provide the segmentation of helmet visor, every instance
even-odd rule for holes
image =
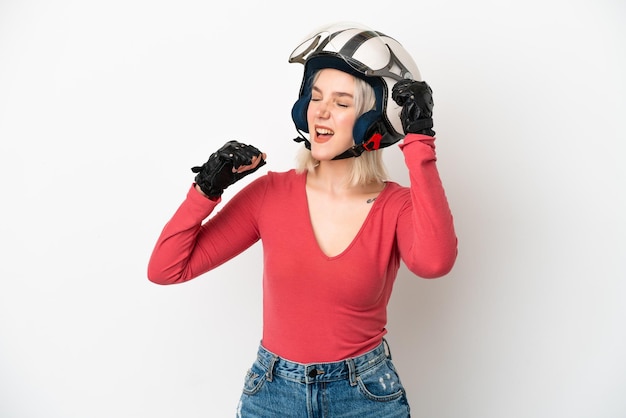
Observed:
[[[389,42],[398,43],[391,38],[357,23],[341,22],[319,28],[308,35],[304,39],[292,53],[289,58],[290,63],[305,63],[309,58],[320,55],[331,55],[339,57],[356,71],[367,76],[389,77],[395,80],[400,80],[406,78],[414,78],[411,73],[394,54],[388,44]]]

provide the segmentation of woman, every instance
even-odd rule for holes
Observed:
[[[406,394],[394,367],[386,341],[387,306],[401,259],[416,276],[434,278],[447,274],[455,263],[457,243],[452,217],[435,163],[431,88],[419,79],[419,71],[408,53],[393,38],[355,25],[337,24],[313,33],[293,53],[289,61],[304,63],[304,74],[299,97],[291,114],[300,136],[296,140],[304,143],[295,169],[280,173],[270,172],[253,180],[212,216],[225,188],[264,165],[266,156],[255,147],[230,140],[202,166],[191,169],[198,174],[184,201],[162,231],[149,262],[148,279],[160,284],[178,283],[195,278],[224,263],[261,239],[264,253],[263,290],[263,334],[256,359],[246,377],[238,412],[239,417],[410,417]],[[383,148],[399,142],[410,176],[410,188],[387,180],[381,154]]]

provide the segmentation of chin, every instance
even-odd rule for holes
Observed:
[[[334,149],[324,149],[322,150],[313,148],[311,154],[313,158],[319,161],[326,161],[331,160],[342,152]]]
[[[314,143],[312,143],[311,154],[313,158],[319,161],[327,161],[331,160],[337,156],[341,154],[351,147],[344,148],[340,147],[328,147],[317,145]]]
[[[318,153],[312,152],[311,154],[312,158],[318,161],[328,161],[335,157],[334,156],[330,156],[326,153]]]

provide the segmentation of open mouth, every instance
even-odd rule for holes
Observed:
[[[326,142],[331,139],[331,138],[334,134],[334,131],[331,130],[326,128],[316,128],[315,130],[316,138],[316,142]]]

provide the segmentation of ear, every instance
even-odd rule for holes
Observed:
[[[309,94],[305,94],[298,99],[295,103],[292,108],[292,118],[294,122],[297,129],[304,132],[308,133],[307,111],[311,96]]]
[[[366,140],[370,139],[365,136],[372,136],[375,132],[370,130],[381,118],[380,112],[376,110],[370,110],[359,117],[355,123],[353,130],[353,137],[356,145],[361,144]]]

